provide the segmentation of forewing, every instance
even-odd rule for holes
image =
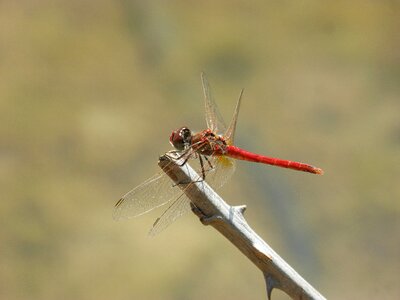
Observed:
[[[238,100],[236,105],[234,113],[230,124],[224,135],[226,141],[229,145],[233,145],[234,141],[234,138],[236,127],[241,101],[243,95],[244,89],[242,89]]]
[[[201,77],[205,102],[205,115],[206,119],[207,127],[213,131],[213,132],[223,134],[226,130],[226,126],[215,102],[213,99],[208,81],[204,72],[202,72]]]
[[[119,219],[129,218],[141,215],[153,209],[163,205],[172,199],[177,199],[182,192],[179,187],[175,186],[169,177],[164,173],[160,173],[150,178],[124,195],[115,205],[113,216],[115,220],[121,220]]]

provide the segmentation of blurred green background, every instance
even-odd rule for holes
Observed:
[[[210,227],[204,227],[192,213],[179,220],[155,238],[147,238],[147,232],[162,210],[125,222],[114,222],[111,216],[114,204],[120,196],[158,171],[157,157],[170,149],[168,138],[171,131],[183,125],[196,129],[205,128],[200,72],[205,70],[222,114],[229,120],[241,88],[245,90],[235,143],[255,152],[309,163],[324,168],[325,176],[318,176],[239,161],[235,175],[220,193],[229,204],[247,204],[246,217],[250,225],[290,264],[319,291],[330,299],[394,299],[400,297],[400,117],[400,22],[398,1],[132,1],[0,1],[0,179],[2,194],[0,205],[0,299],[265,299],[265,287],[261,273],[225,239]],[[288,299],[283,293],[274,292],[275,299]]]

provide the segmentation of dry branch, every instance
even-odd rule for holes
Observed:
[[[246,206],[230,206],[204,181],[195,180],[200,176],[187,164],[181,165],[169,155],[160,156],[159,165],[168,175],[184,192],[192,202],[193,211],[199,216],[203,224],[212,226],[227,238],[263,272],[266,283],[268,298],[271,299],[271,293],[274,288],[280,289],[289,295],[292,299],[326,299],[306,281],[291,267],[264,241],[255,233],[247,223],[243,216]]]

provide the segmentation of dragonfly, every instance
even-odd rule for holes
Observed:
[[[187,163],[195,164],[199,175],[198,180],[206,180],[214,189],[218,189],[224,185],[232,175],[235,169],[235,160],[241,160],[265,164],[315,174],[323,175],[323,170],[308,164],[258,154],[245,150],[234,145],[234,138],[239,111],[244,90],[242,89],[236,105],[232,119],[227,128],[211,94],[210,87],[205,74],[201,72],[201,78],[204,98],[207,129],[194,133],[188,128],[184,126],[172,132],[169,139],[170,143],[175,149],[170,151],[178,155],[184,161],[183,165]],[[155,222],[149,233],[154,236],[166,228],[178,218],[192,209],[191,202],[177,184],[173,184],[167,173],[161,172],[150,178],[121,197],[115,205],[113,216],[115,220],[127,219],[142,215],[158,207],[171,203],[161,216]]]

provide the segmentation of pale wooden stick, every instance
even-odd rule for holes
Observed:
[[[326,299],[306,281],[291,267],[264,241],[255,233],[247,223],[243,216],[246,206],[230,206],[204,181],[198,181],[199,175],[187,164],[181,165],[182,161],[176,161],[171,154],[160,156],[159,165],[168,175],[184,192],[192,202],[192,208],[195,213],[205,225],[211,225],[228,239],[262,271],[266,282],[268,299],[271,299],[271,293],[274,288],[278,288],[285,292],[293,299]]]

